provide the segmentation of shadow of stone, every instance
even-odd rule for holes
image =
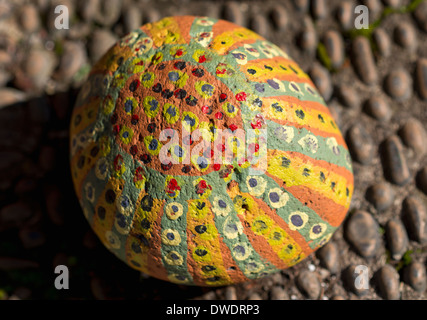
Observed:
[[[216,289],[181,286],[144,276],[118,259],[101,244],[84,217],[73,188],[69,165],[69,125],[73,106],[79,91],[73,89],[66,92],[38,97],[0,109],[0,288],[4,288],[11,295],[16,288],[25,287],[31,291],[30,299],[174,299],[192,299]],[[59,264],[64,264],[69,268],[70,280],[70,290],[55,290],[54,283],[55,276],[54,269]],[[28,213],[22,214],[25,207]]]

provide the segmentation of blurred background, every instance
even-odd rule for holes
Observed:
[[[80,0],[0,0],[0,299],[280,299],[426,299],[427,215],[427,2],[418,0],[329,0],[252,1]],[[231,21],[254,30],[286,51],[311,76],[339,125],[351,151],[355,175],[355,193],[347,219],[328,244],[296,266],[272,276],[240,285],[217,288],[200,288],[174,285],[141,274],[128,267],[103,247],[89,227],[80,208],[72,186],[68,160],[69,120],[76,96],[93,64],[122,36],[141,25],[171,15],[206,15]],[[68,266],[70,271],[69,290],[56,290],[54,268],[61,264]],[[69,10],[69,29],[55,29],[55,7],[64,4]],[[357,30],[355,7],[363,4],[368,10],[369,27]],[[360,289],[355,286],[355,266],[363,266],[368,272],[368,289]]]

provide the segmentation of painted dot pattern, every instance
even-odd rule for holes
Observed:
[[[226,21],[202,17],[184,16],[167,18],[146,25],[128,34],[110,49],[94,66],[78,97],[70,125],[71,172],[76,192],[86,218],[104,245],[129,266],[163,280],[181,284],[204,286],[221,286],[259,278],[296,264],[328,241],[343,220],[349,207],[353,190],[353,177],[351,161],[346,144],[327,107],[310,79],[286,53],[254,32]],[[238,136],[239,131],[245,132],[247,137]],[[201,137],[207,143],[200,148]],[[221,136],[220,130],[230,135]]]

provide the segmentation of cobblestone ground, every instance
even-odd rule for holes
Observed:
[[[221,2],[201,1],[40,0],[36,1],[0,1],[0,299],[124,299],[426,299],[427,206],[427,2],[398,0],[334,1],[318,0]],[[133,271],[105,249],[90,229],[78,204],[71,183],[68,160],[68,124],[75,97],[92,64],[121,36],[144,23],[177,14],[208,15],[229,20],[252,29],[284,48],[312,77],[331,109],[346,139],[354,160],[355,192],[350,211],[344,224],[325,247],[296,266],[267,278],[235,286],[216,288],[185,287],[166,283]],[[54,287],[54,266],[65,264],[70,268],[70,290],[57,291]],[[354,30],[354,7],[361,4],[368,6],[371,29]],[[67,5],[70,16],[68,30],[56,30],[54,8],[59,4]],[[369,275],[369,289],[357,289],[354,280],[359,264]]]

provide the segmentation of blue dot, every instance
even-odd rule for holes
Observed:
[[[126,197],[126,196],[122,198],[121,205],[122,207],[126,208],[130,205],[130,201],[128,197]]]
[[[256,179],[252,178],[250,180],[249,178],[249,183],[250,187],[254,188],[254,187],[258,186],[256,185],[258,184]]]
[[[122,138],[128,138],[129,136],[129,132],[128,131],[124,131],[122,136],[124,137]]]
[[[179,209],[176,205],[172,205],[174,206],[171,206],[172,211],[176,213],[177,211],[178,213]]]
[[[149,103],[150,107],[151,106],[150,110],[153,111],[155,111],[157,109],[158,105],[158,101],[156,100],[151,100]]]
[[[155,139],[153,139],[150,143],[149,145],[149,149],[152,150],[156,150],[158,146],[158,141]]]
[[[177,81],[179,78],[179,74],[176,72],[169,72],[168,76],[171,81]]]
[[[202,157],[199,157],[197,161],[197,163],[201,169],[205,169],[208,165],[206,159]]]
[[[269,197],[271,201],[271,202],[275,203],[279,201],[280,197],[279,196],[276,192],[271,192],[269,196]]]
[[[131,100],[127,100],[125,103],[125,109],[126,113],[130,113],[132,110],[132,108],[133,104]]]
[[[227,205],[223,200],[219,200],[218,203],[219,207],[224,208],[228,207],[227,206]]]
[[[170,116],[175,117],[176,115],[176,111],[174,107],[173,106],[169,106],[167,110],[167,112]]]
[[[299,227],[303,225],[303,221],[301,217],[302,216],[297,215],[293,215],[291,218],[291,220],[292,224],[298,227]]]
[[[175,235],[172,233],[167,233],[167,238],[170,240],[174,240],[175,239]]]
[[[176,156],[178,157],[182,157],[183,155],[183,151],[181,147],[179,146],[175,146],[174,151]]]

